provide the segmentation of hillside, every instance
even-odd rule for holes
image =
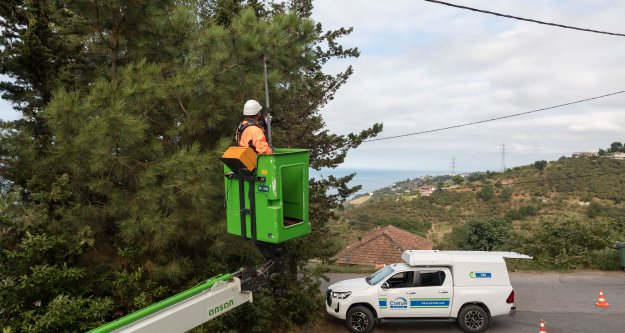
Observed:
[[[589,257],[599,251],[608,263],[616,254],[609,249],[613,241],[625,238],[625,161],[599,157],[584,158],[563,158],[551,162],[539,161],[532,165],[517,167],[501,173],[486,172],[467,175],[453,183],[451,176],[426,179],[407,180],[373,193],[369,198],[358,198],[360,205],[348,205],[335,226],[345,235],[347,230],[352,231],[343,237],[345,242],[376,225],[393,225],[432,239],[438,248],[490,249],[498,248],[529,251],[539,256],[545,249],[535,242],[540,235],[547,242],[553,243],[559,240],[567,243],[551,250],[550,256],[543,256],[543,266],[592,267],[606,265],[593,263]],[[441,188],[430,196],[420,196],[417,187],[429,184]],[[564,256],[562,265],[554,261],[554,256]],[[502,237],[488,240],[495,232],[502,232]],[[563,234],[572,230],[573,234]]]

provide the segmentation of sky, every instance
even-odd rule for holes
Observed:
[[[9,121],[18,119],[20,116],[17,112],[13,110],[12,106],[8,101],[4,100],[0,97],[0,120]],[[8,80],[8,77],[4,75],[0,75],[0,81],[3,81]]]
[[[340,41],[346,47],[359,47],[360,58],[331,61],[324,69],[333,74],[353,65],[355,73],[322,110],[328,129],[339,134],[359,131],[377,122],[384,123],[383,137],[427,130],[533,110],[618,91],[625,90],[625,38],[570,30],[493,16],[416,0],[390,0],[383,2],[368,0],[317,0],[312,19],[321,23],[326,30],[353,26],[354,32]],[[511,119],[434,133],[362,144],[358,149],[350,152],[343,167],[353,169],[438,170],[451,173],[454,158],[456,172],[502,169],[502,144],[505,144],[505,165],[509,167],[533,163],[537,160],[552,160],[579,151],[597,151],[615,141],[625,141],[625,94]],[[453,3],[523,17],[598,30],[625,33],[625,26],[619,24],[625,11],[625,2],[614,0],[514,0],[498,1],[476,0],[448,0]],[[9,120],[18,117],[9,104],[0,100],[0,119]]]
[[[376,122],[384,123],[384,131],[379,137],[391,136],[449,126],[533,110],[618,91],[625,90],[625,38],[564,29],[488,15],[427,2],[390,0],[381,5],[379,1],[341,1],[321,0],[315,2],[314,17],[326,30],[353,26],[353,33],[340,41],[346,47],[359,47],[360,58],[334,61],[325,68],[334,74],[352,64],[355,73],[322,112],[330,130],[340,134],[361,130]],[[625,141],[625,94],[549,111],[479,125],[398,139],[366,143],[348,155],[344,167],[359,169],[399,169],[451,171],[454,158],[456,172],[502,169],[502,145],[505,144],[505,167],[528,164],[541,159],[552,160],[579,151],[594,151],[609,146],[612,141]],[[475,0],[448,0],[456,4],[533,19],[598,30],[625,33],[625,26],[621,25],[625,2],[602,0],[517,0],[497,1]]]

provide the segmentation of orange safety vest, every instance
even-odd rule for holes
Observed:
[[[264,129],[260,125],[249,118],[246,118],[237,128],[235,139],[238,146],[249,147],[253,148],[257,154],[271,154],[273,153],[267,142]]]

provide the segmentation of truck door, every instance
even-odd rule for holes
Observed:
[[[416,308],[418,317],[449,317],[451,309],[451,302],[453,298],[453,281],[450,270],[443,267],[439,269],[422,269],[418,272],[416,294],[410,298],[410,306]]]
[[[415,284],[415,278],[419,273],[415,270],[408,270],[399,272],[386,279],[379,288],[378,295],[378,303],[380,310],[381,317],[417,317],[416,309],[411,307],[410,299],[416,297],[418,287]]]

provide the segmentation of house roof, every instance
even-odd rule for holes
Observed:
[[[432,242],[424,238],[394,226],[388,226],[381,228],[377,228],[361,237],[361,239],[352,243],[338,253],[335,257],[338,264],[349,264],[375,266],[381,264],[388,264],[400,261],[402,252],[406,250],[428,249],[432,249]]]

